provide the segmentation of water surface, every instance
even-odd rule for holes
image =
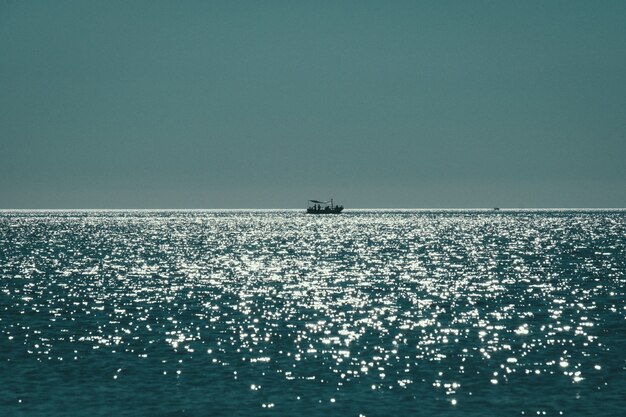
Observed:
[[[400,415],[622,415],[626,407],[626,211],[439,211],[349,211],[337,216],[312,216],[295,211],[0,211],[0,414],[38,416],[109,415],[308,415],[377,416]]]

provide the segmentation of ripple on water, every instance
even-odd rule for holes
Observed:
[[[292,211],[187,211],[4,212],[0,213],[0,378],[5,394],[0,401],[1,414],[49,415],[120,414],[312,414],[383,415],[419,413],[436,415],[456,411],[466,414],[615,414],[624,409],[626,331],[624,293],[626,257],[625,211],[356,211],[330,217],[315,217]]]

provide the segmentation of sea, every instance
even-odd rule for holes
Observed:
[[[306,215],[302,210],[76,211],[0,211],[0,416],[345,416],[626,416],[626,210],[491,210],[348,210],[339,215]]]

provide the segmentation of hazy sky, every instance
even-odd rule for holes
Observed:
[[[348,207],[626,207],[626,1],[280,1],[0,1],[0,208],[303,208],[308,198],[334,198]]]

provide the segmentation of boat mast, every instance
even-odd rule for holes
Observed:
[[[333,208],[333,200],[331,197],[331,211]]]

